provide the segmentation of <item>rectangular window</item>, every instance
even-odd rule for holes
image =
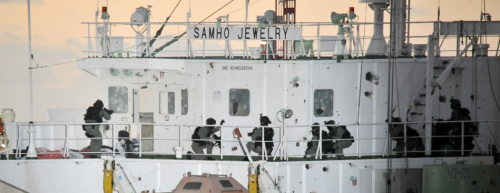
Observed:
[[[229,114],[232,116],[248,116],[250,112],[250,93],[248,89],[230,89],[229,96]]]
[[[184,185],[183,189],[190,190],[199,190],[201,188],[202,184],[202,182],[188,182]]]
[[[175,93],[173,92],[160,92],[160,114],[175,114]]]
[[[128,111],[128,88],[126,87],[109,87],[108,90],[109,102],[108,106],[109,110],[113,110],[115,114],[116,113],[127,113]]]
[[[219,180],[220,184],[225,188],[232,188],[233,186],[229,180]]]
[[[182,115],[186,115],[188,112],[188,90],[186,89],[182,90],[181,91],[181,113]]]
[[[318,89],[314,91],[314,109],[313,109],[315,117],[329,117],[333,116],[334,111],[333,108],[333,90],[327,89]]]

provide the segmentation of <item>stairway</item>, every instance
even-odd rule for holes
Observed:
[[[424,124],[425,120],[425,113],[426,103],[425,105],[426,97],[426,89],[425,81],[426,83],[426,79],[425,77],[420,85],[420,86],[407,111],[406,120],[408,122],[416,122],[418,123],[410,124],[415,129],[423,129]],[[442,64],[434,67],[434,73],[433,77],[434,81],[443,73],[449,63],[449,61],[441,61]],[[433,89],[439,89],[435,85]]]

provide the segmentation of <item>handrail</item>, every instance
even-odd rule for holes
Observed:
[[[411,102],[412,103],[408,108],[406,117],[406,121],[408,121],[408,118],[410,114],[412,109],[414,108],[417,103],[418,100],[416,100],[419,95],[421,94],[422,88],[424,88],[425,83],[426,79],[426,75],[425,77],[424,75],[423,80],[418,89],[416,93],[412,99]]]
[[[116,133],[117,126],[129,125],[132,124],[141,126],[146,125],[175,127],[179,127],[179,134],[178,138],[169,138],[147,137],[138,136],[139,141],[146,140],[156,140],[179,141],[179,146],[182,146],[183,142],[202,141],[214,141],[207,139],[197,139],[183,138],[181,133],[183,129],[181,128],[189,127],[208,126],[206,125],[195,125],[191,124],[187,125],[177,124],[173,125],[165,124],[143,123],[50,123],[45,122],[36,124],[22,123],[16,123],[16,127],[19,132],[25,126],[34,126],[38,129],[44,129],[44,126],[64,126],[65,132],[65,138],[54,138],[32,139],[36,141],[43,140],[64,140],[63,150],[61,153],[65,159],[69,155],[68,140],[89,140],[88,138],[68,137],[67,132],[69,126],[94,125],[111,125],[112,136],[99,138],[105,140],[112,140],[112,149],[116,150],[115,143],[117,140]],[[323,155],[329,156],[338,154],[326,154],[321,151],[323,141],[333,141],[356,140],[350,147],[356,145],[355,152],[347,152],[342,154],[347,155],[352,155],[360,157],[363,155],[383,155],[385,151],[381,153],[375,152],[360,152],[359,148],[360,142],[370,140],[387,140],[387,137],[359,137],[354,134],[352,139],[324,139],[320,136],[319,140],[306,139],[292,139],[284,138],[285,151],[279,152],[280,156],[283,156],[285,160],[287,156],[304,156],[302,155],[288,154],[285,147],[298,142],[306,142],[310,141],[319,143],[315,158],[320,160]],[[469,120],[467,121],[433,121],[429,123],[456,123],[461,125],[461,135],[431,136],[407,136],[406,129],[404,131],[404,135],[399,137],[392,137],[388,140],[406,139],[404,145],[407,140],[414,139],[439,138],[455,138],[460,137],[462,142],[460,150],[432,150],[432,152],[459,152],[463,157],[466,151],[472,150],[465,150],[464,143],[465,138],[470,137],[476,137],[480,135],[465,135],[465,131],[466,123],[479,123],[500,122],[500,120]],[[361,131],[358,126],[374,126],[372,125],[388,126],[388,123],[376,123],[372,124],[368,123],[354,124],[347,124],[346,127],[356,127],[356,131]],[[139,152],[125,152],[128,153],[138,153],[138,156],[155,154],[156,155],[175,155],[171,153],[147,152],[142,151],[141,145],[139,145]],[[299,129],[310,130],[311,127],[317,125],[288,125],[286,129]],[[391,123],[393,128],[397,125],[402,125],[406,128],[406,124],[425,123],[427,122],[404,122]],[[29,140],[18,135],[17,144],[15,148],[11,148],[8,150],[21,149],[20,145],[20,141]],[[406,157],[408,152],[417,153],[420,151],[408,150],[405,144],[403,151],[395,151],[395,153],[403,153]],[[277,140],[268,141],[263,138],[260,142],[263,144],[263,148],[265,151],[265,142],[281,143],[281,138]],[[235,139],[227,139],[221,138],[219,141],[226,143],[239,142]],[[220,130],[231,129],[237,126],[228,125],[223,125]],[[236,127],[245,128],[262,127],[259,125],[248,125]],[[212,154],[212,156],[218,156],[222,159],[224,155],[222,149],[218,155]],[[283,126],[268,126],[281,130]],[[262,158],[267,160],[269,155],[262,154]],[[326,126],[338,126],[336,125],[320,125],[320,129]],[[115,150],[111,155],[116,156]],[[369,127],[366,129],[373,129],[373,127]],[[234,153],[231,155],[240,155]],[[4,152],[3,150],[0,154]]]
[[[109,38],[117,34],[111,34],[111,30],[104,31],[107,34],[99,34],[97,30],[90,30],[90,28],[96,28],[99,26],[106,26],[111,29],[111,26],[125,26],[133,24],[141,24],[147,26],[148,31],[151,31],[150,26],[164,25],[171,26],[187,26],[188,22],[171,22],[167,23],[161,22],[146,22],[142,23],[122,22],[82,22],[83,25],[87,25],[88,29],[86,33],[88,40],[88,50],[83,52],[87,53],[89,57],[98,57],[101,55],[105,57],[120,57],[119,54],[128,53],[134,55],[143,51],[134,51],[134,46],[120,50],[109,50],[113,45],[109,44],[106,40],[104,44],[108,47],[103,50],[99,39],[104,38]],[[301,34],[303,39],[306,38],[317,41],[316,46],[312,47],[315,55],[311,58],[317,58],[321,59],[322,53],[320,45],[321,40],[320,35],[327,36],[337,36],[331,28],[340,25],[329,22],[299,22],[291,26],[305,28],[315,27],[316,33],[311,30],[307,30],[308,34]],[[175,53],[171,53],[166,50],[161,52],[157,57],[166,57],[171,56],[191,58],[201,57],[205,58],[205,51],[211,51],[204,48],[199,52],[193,51],[194,44],[187,43],[191,46],[187,48],[175,51]],[[231,59],[235,56],[244,57],[249,55],[248,45],[240,49],[232,49],[228,39],[224,44],[220,43],[220,47],[227,47],[222,51],[212,56],[227,56],[229,51],[229,57],[223,59]],[[436,30],[436,25],[440,26],[444,22],[426,21],[421,21],[417,22],[414,21],[410,22],[404,22],[404,24],[434,25],[433,29]],[[372,39],[372,36],[361,37],[352,32],[344,37],[350,42],[349,45],[359,39]],[[155,38],[158,40],[167,40],[184,32],[179,29],[171,31],[175,33],[173,33]],[[344,24],[344,26],[361,26],[366,27],[376,24],[369,22],[354,22]],[[420,33],[410,37],[418,41],[409,42],[414,44],[421,43],[417,38],[427,38],[426,34],[430,34],[434,32],[432,30],[424,34]],[[246,26],[245,22],[241,21],[226,22],[226,26],[235,27],[241,27]],[[441,41],[439,48],[440,53],[445,40],[454,38],[448,35],[438,37]],[[292,49],[290,51],[295,53],[286,53],[293,56],[284,58],[296,59],[296,55],[300,50],[295,50],[295,45],[291,45]],[[204,22],[199,26],[216,26],[217,22]],[[191,42],[185,36],[179,39],[178,44],[182,41]],[[285,24],[266,24],[267,27],[282,26]],[[124,37],[122,38],[131,40],[136,38],[135,36]],[[485,36],[497,38],[498,34],[494,35],[486,34]],[[259,23],[255,22],[247,22],[255,27]],[[354,53],[351,45],[348,50],[351,55]],[[327,32],[320,33],[320,25]],[[322,56],[332,56],[331,51],[326,54]],[[95,35],[90,36],[90,31],[95,31]],[[155,57],[148,54],[152,51],[147,51],[147,57]],[[450,56],[454,56],[453,52],[446,52]],[[365,50],[361,52],[361,57],[364,57]],[[196,26],[196,25],[189,24],[188,28]],[[450,47],[455,49],[453,46],[445,45],[446,48]],[[383,25],[387,25],[391,22],[384,22]],[[498,47],[497,50],[487,50],[493,52],[498,51]],[[261,46],[257,42],[254,46]],[[148,43],[147,50],[151,50]],[[247,40],[252,43],[255,40]],[[361,46],[366,49],[369,46]],[[403,24],[401,23],[392,23],[395,24]],[[270,60],[270,57],[265,58]],[[296,42],[303,43],[301,41]]]

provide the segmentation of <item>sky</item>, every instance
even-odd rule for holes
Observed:
[[[40,68],[33,70],[34,121],[48,121],[47,109],[85,109],[99,97],[99,84],[97,78],[79,69],[76,62],[69,62],[88,55],[82,51],[87,50],[87,39],[83,38],[87,33],[87,26],[80,23],[94,21],[96,8],[107,4],[111,22],[128,22],[136,7],[152,5],[152,11],[151,22],[162,22],[170,13],[179,0],[122,0],[94,1],[90,0],[80,1],[56,0],[31,0],[31,7],[32,52],[34,57],[34,67],[38,64],[42,66],[68,62],[70,63],[44,68]],[[11,108],[17,113],[16,121],[29,121],[29,91],[28,16],[26,0],[0,0],[0,11],[3,16],[0,20],[0,109]],[[413,0],[411,6],[411,21],[435,21],[437,17],[437,9],[440,4],[442,21],[470,20],[479,20],[483,0]],[[354,7],[359,18],[358,22],[373,22],[373,11],[357,0],[297,0],[297,22],[330,22],[330,14],[333,10],[338,13],[347,13],[350,7]],[[190,20],[194,22],[200,21],[231,0],[182,0],[169,22],[186,22],[186,14],[190,6],[192,15]],[[212,20],[219,16],[230,13],[230,21],[244,21],[245,9],[233,12],[245,6],[245,0],[235,0],[226,7],[207,20]],[[274,10],[275,0],[250,0],[249,15],[249,21],[255,21],[256,15],[262,15],[267,10]],[[500,6],[500,0],[486,0],[486,11],[491,14],[493,20],[500,20]],[[425,35],[431,33],[426,30],[412,30],[412,34],[418,34]],[[177,29],[166,28],[164,33],[176,32]],[[388,13],[385,13],[385,22],[389,22]],[[152,29],[154,33],[158,27]]]

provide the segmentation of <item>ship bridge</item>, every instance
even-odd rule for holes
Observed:
[[[410,21],[406,1],[395,1],[392,22],[385,22],[383,15],[388,5],[386,0],[360,0],[370,5],[378,19],[373,22],[359,22],[354,10],[331,14],[331,22],[298,22],[295,18],[295,0],[276,1],[276,10],[267,11],[253,21],[231,21],[229,15],[223,15],[212,21],[190,21],[189,12],[186,22],[150,22],[151,7],[139,7],[128,22],[112,22],[106,9],[96,13],[96,22],[83,22],[87,27],[85,56],[78,59],[78,68],[96,76],[99,81],[98,93],[106,108],[113,111],[111,119],[102,123],[84,123],[85,109],[49,109],[47,122],[27,123],[4,120],[3,148],[0,152],[0,172],[0,177],[16,187],[42,192],[80,189],[89,192],[101,192],[104,186],[101,178],[111,161],[120,167],[127,184],[134,190],[172,191],[184,173],[231,175],[245,187],[249,187],[249,159],[260,160],[260,175],[267,180],[260,182],[270,192],[377,192],[385,190],[397,192],[422,192],[423,178],[426,165],[451,165],[449,181],[472,184],[482,183],[493,192],[498,191],[495,175],[487,180],[476,180],[488,173],[484,168],[475,170],[467,165],[492,165],[498,161],[500,142],[500,84],[500,60],[498,56],[500,24],[485,13],[480,21]],[[100,152],[90,152],[90,140],[83,129],[86,125],[98,125],[103,145]],[[62,186],[59,190],[38,181],[51,174],[55,176],[49,184],[74,182],[85,176],[83,181],[91,186],[78,184],[72,189]],[[217,127],[221,129],[208,139],[193,138],[197,128]],[[199,142],[214,144],[210,153],[207,147],[202,154],[194,152],[193,144]],[[260,139],[251,138],[255,128],[268,127],[273,135],[267,137],[264,128]],[[331,138],[331,127],[346,129],[347,137]],[[248,143],[261,143],[260,152],[248,151]],[[121,152],[121,140],[126,140],[131,148]],[[334,151],[328,151],[332,146],[345,142],[350,143]],[[262,126],[260,121],[261,116],[268,116],[270,124]],[[88,159],[91,153],[99,153],[102,159]],[[208,118],[216,120],[217,125],[205,125]],[[79,173],[73,177],[59,173]],[[236,127],[243,136],[237,137]]]

